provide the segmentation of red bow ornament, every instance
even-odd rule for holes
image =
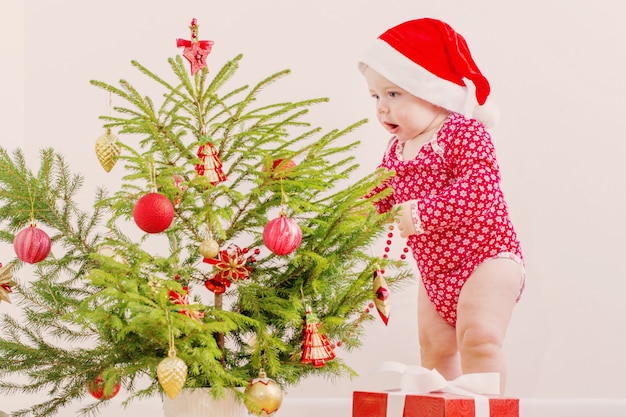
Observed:
[[[246,256],[245,251],[232,243],[226,249],[219,252],[216,258],[210,259],[204,257],[203,261],[214,266],[215,272],[212,278],[205,282],[206,287],[210,290],[216,293],[223,293],[229,287],[232,282],[248,278],[252,269],[248,264],[249,260]]]

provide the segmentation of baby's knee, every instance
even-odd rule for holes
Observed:
[[[437,334],[420,332],[419,343],[422,356],[429,356],[444,357],[456,355],[458,351],[456,340],[452,335]]]
[[[457,339],[458,346],[460,351],[473,350],[482,350],[489,351],[495,349],[499,349],[502,347],[504,338],[499,329],[490,328],[489,326],[475,325],[460,329]]]

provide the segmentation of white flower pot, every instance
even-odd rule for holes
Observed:
[[[248,412],[243,402],[237,398],[236,394],[230,390],[226,390],[223,397],[216,399],[212,396],[209,389],[203,388],[198,388],[194,389],[183,389],[173,400],[166,396],[164,397],[164,417],[249,417]]]

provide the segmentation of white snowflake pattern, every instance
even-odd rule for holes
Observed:
[[[382,166],[397,173],[388,183],[393,189],[392,195],[376,203],[379,211],[387,211],[395,204],[417,199],[419,213],[424,232],[418,236],[412,236],[407,240],[417,262],[419,271],[430,299],[444,319],[454,325],[456,321],[456,306],[460,289],[476,266],[484,260],[503,252],[511,253],[522,259],[519,243],[509,217],[505,201],[500,188],[500,175],[491,138],[480,123],[457,114],[451,114],[447,120],[430,141],[428,146],[424,146],[413,160],[403,161],[396,141],[391,145],[383,160]]]

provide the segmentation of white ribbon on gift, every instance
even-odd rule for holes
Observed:
[[[410,366],[397,362],[387,361],[380,364],[374,373],[390,371],[400,374],[400,390],[388,391],[387,408],[387,417],[402,417],[404,409],[406,394],[422,394],[436,392],[442,392],[472,397],[474,399],[475,417],[490,417],[490,412],[488,395],[500,395],[500,374],[496,372],[465,374],[451,381],[447,381],[438,371],[416,366]]]

